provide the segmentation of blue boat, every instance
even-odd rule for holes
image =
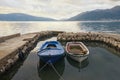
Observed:
[[[61,44],[57,41],[48,41],[44,43],[38,52],[38,56],[40,57],[40,61],[41,60],[45,63],[55,63],[56,62],[60,59],[65,55],[64,50],[64,49]]]

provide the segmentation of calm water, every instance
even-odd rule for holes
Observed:
[[[112,49],[105,45],[94,43],[85,43],[87,46],[90,52],[90,54],[88,60],[87,60],[80,65],[80,64],[75,62],[68,57],[65,57],[55,65],[55,67],[64,80],[119,80],[120,78],[119,73],[120,75],[120,52],[117,52],[113,49]],[[25,33],[41,31],[52,30],[62,31],[73,32],[88,31],[107,32],[116,33],[120,33],[120,22],[0,22],[0,36],[8,35],[11,34],[18,33],[18,32],[23,34]],[[45,41],[40,41],[37,46],[28,56],[24,62],[21,62],[14,67],[6,74],[2,76],[0,76],[0,80],[61,80],[59,76],[56,73],[51,67],[46,67],[41,71],[40,72],[39,58],[36,53],[38,49]],[[50,40],[56,40],[56,38],[50,38],[52,39],[47,39]]]
[[[78,63],[72,60],[68,57],[66,56],[62,59],[56,64],[55,63],[55,67],[59,73],[63,78],[65,80],[119,80],[120,78],[119,73],[120,75],[120,58],[118,54],[120,54],[119,52],[117,52],[113,49],[112,49],[105,45],[95,43],[91,43],[87,42],[89,43],[85,43],[88,48],[90,52],[90,54],[88,58],[88,60],[84,61],[81,65]],[[42,41],[40,42],[39,42],[36,48],[29,54],[27,58],[19,68],[13,68],[16,70],[11,70],[10,73],[7,74],[1,77],[0,77],[1,79],[0,80],[62,80],[51,67],[46,67],[41,71],[40,72],[39,58],[36,53],[38,49],[45,41]],[[56,40],[56,38],[52,38],[47,40],[46,41],[51,40]]]
[[[120,22],[80,22],[76,21],[72,22],[66,21],[68,22],[0,22],[0,36],[12,34],[17,33],[23,33],[21,34],[32,32],[36,32],[50,30],[62,31],[75,32],[86,31],[90,31],[105,32],[120,33]]]

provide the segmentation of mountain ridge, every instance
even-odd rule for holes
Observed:
[[[110,9],[98,9],[90,11],[87,11],[79,14],[68,19],[66,20],[69,21],[81,21],[94,20],[120,20],[120,6],[116,6]]]
[[[55,21],[55,19],[43,17],[39,17],[26,14],[22,13],[10,13],[8,14],[0,14],[0,21]]]

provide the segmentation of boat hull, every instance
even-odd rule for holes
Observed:
[[[79,56],[68,54],[67,54],[70,58],[78,62],[81,62],[87,59],[88,57],[88,55],[84,56],[80,56],[79,54]]]
[[[62,55],[58,55],[50,56],[52,55],[46,56],[39,56],[40,60],[41,61],[45,63],[49,63],[47,64],[51,63],[55,63],[60,59],[65,56],[63,55],[65,54],[60,54]]]

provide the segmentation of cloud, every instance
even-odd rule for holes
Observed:
[[[120,0],[109,0],[112,1],[120,1]]]
[[[80,13],[86,11],[97,9],[101,9],[110,8],[116,5],[120,5],[120,0],[1,0],[0,7],[1,7],[0,9],[2,14],[2,11],[7,13],[8,11],[8,13],[13,12],[17,12],[30,14],[38,16],[47,17],[56,18],[54,19],[68,18],[75,15]]]

